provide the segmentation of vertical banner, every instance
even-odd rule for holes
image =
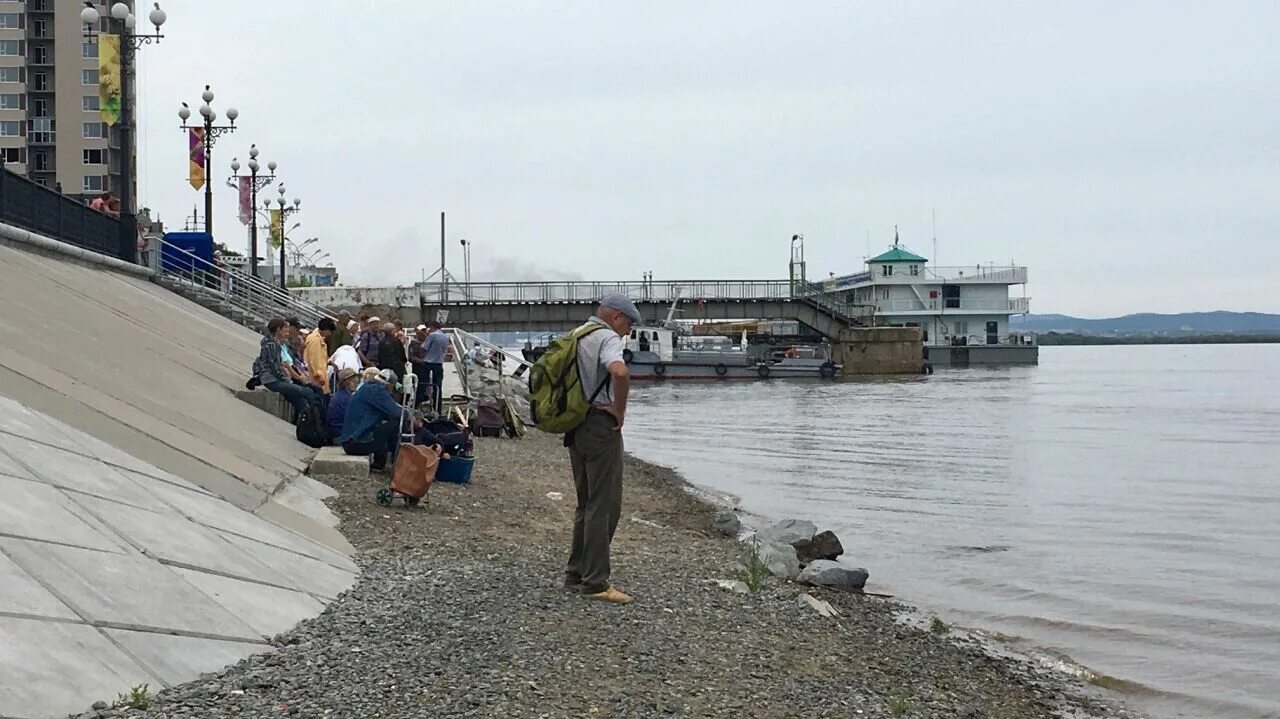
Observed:
[[[242,224],[247,226],[254,221],[254,208],[252,202],[252,177],[248,176],[240,176],[239,181],[239,218]]]
[[[271,224],[270,235],[270,240],[272,247],[277,249],[281,246],[283,238],[283,218],[281,210],[273,208],[270,212],[270,220]]]
[[[189,181],[192,187],[197,190],[201,189],[206,182],[205,171],[204,128],[192,128],[189,133]]]
[[[120,38],[113,34],[103,33],[98,35],[98,60],[100,113],[104,122],[110,125],[114,125],[120,120],[122,99]]]

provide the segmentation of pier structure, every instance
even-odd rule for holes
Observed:
[[[676,319],[713,321],[754,319],[793,320],[832,343],[837,360],[848,374],[885,374],[918,373],[923,362],[920,329],[875,327],[875,306],[851,304],[829,294],[821,285],[787,280],[692,280],[660,281],[557,281],[477,283],[429,282],[403,287],[341,287],[296,289],[291,292],[301,300],[336,311],[341,309],[398,318],[407,325],[434,320],[472,332],[528,331],[549,332],[570,330],[584,322],[601,296],[616,292],[632,298],[648,324],[658,325],[676,305]]]

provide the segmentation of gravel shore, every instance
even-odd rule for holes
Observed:
[[[905,608],[892,601],[773,582],[756,594],[729,593],[710,580],[730,577],[740,546],[710,531],[714,509],[684,490],[683,481],[673,471],[628,458],[624,508],[613,552],[614,582],[637,600],[626,608],[592,603],[562,589],[560,573],[567,551],[574,503],[567,456],[558,439],[533,431],[523,440],[480,440],[473,484],[468,487],[436,484],[428,508],[378,507],[372,499],[385,477],[359,482],[322,478],[342,492],[333,502],[346,536],[360,551],[363,578],[321,615],[276,638],[276,652],[248,660],[214,676],[162,692],[148,711],[129,710],[126,716],[165,718],[277,717],[410,718],[432,717],[941,717],[949,718],[1136,717],[1097,699],[1067,678],[1044,673],[1029,663],[991,657],[975,639],[931,634],[900,621]],[[842,615],[827,619],[796,601],[806,591],[831,603]],[[857,562],[857,537],[842,537],[850,558]],[[894,568],[869,566],[873,578]]]

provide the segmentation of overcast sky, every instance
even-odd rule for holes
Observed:
[[[238,249],[246,245],[233,191],[225,186],[230,160],[256,142],[303,205],[297,238],[318,236],[348,285],[408,284],[439,266],[439,211],[448,211],[449,268],[462,277],[459,237],[472,240],[473,279],[637,279],[648,269],[661,279],[785,277],[790,235],[805,234],[811,278],[851,272],[890,243],[897,224],[904,244],[942,266],[1012,261],[1030,266],[1032,310],[1090,316],[1217,309],[1280,311],[1273,280],[1280,267],[1280,70],[1280,4],[1276,0],[1004,2],[934,0],[862,2],[413,2],[405,0],[168,0],[164,42],[140,52],[140,199],[174,226],[204,199],[186,183],[186,143],[175,111],[211,83],[218,112],[237,106],[241,131],[218,140],[214,156],[216,238]],[[937,253],[932,242],[931,213],[937,211]]]

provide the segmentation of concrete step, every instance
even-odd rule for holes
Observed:
[[[325,447],[320,449],[311,464],[309,473],[313,476],[337,476],[362,479],[368,478],[370,471],[370,457],[348,456],[341,447]]]

